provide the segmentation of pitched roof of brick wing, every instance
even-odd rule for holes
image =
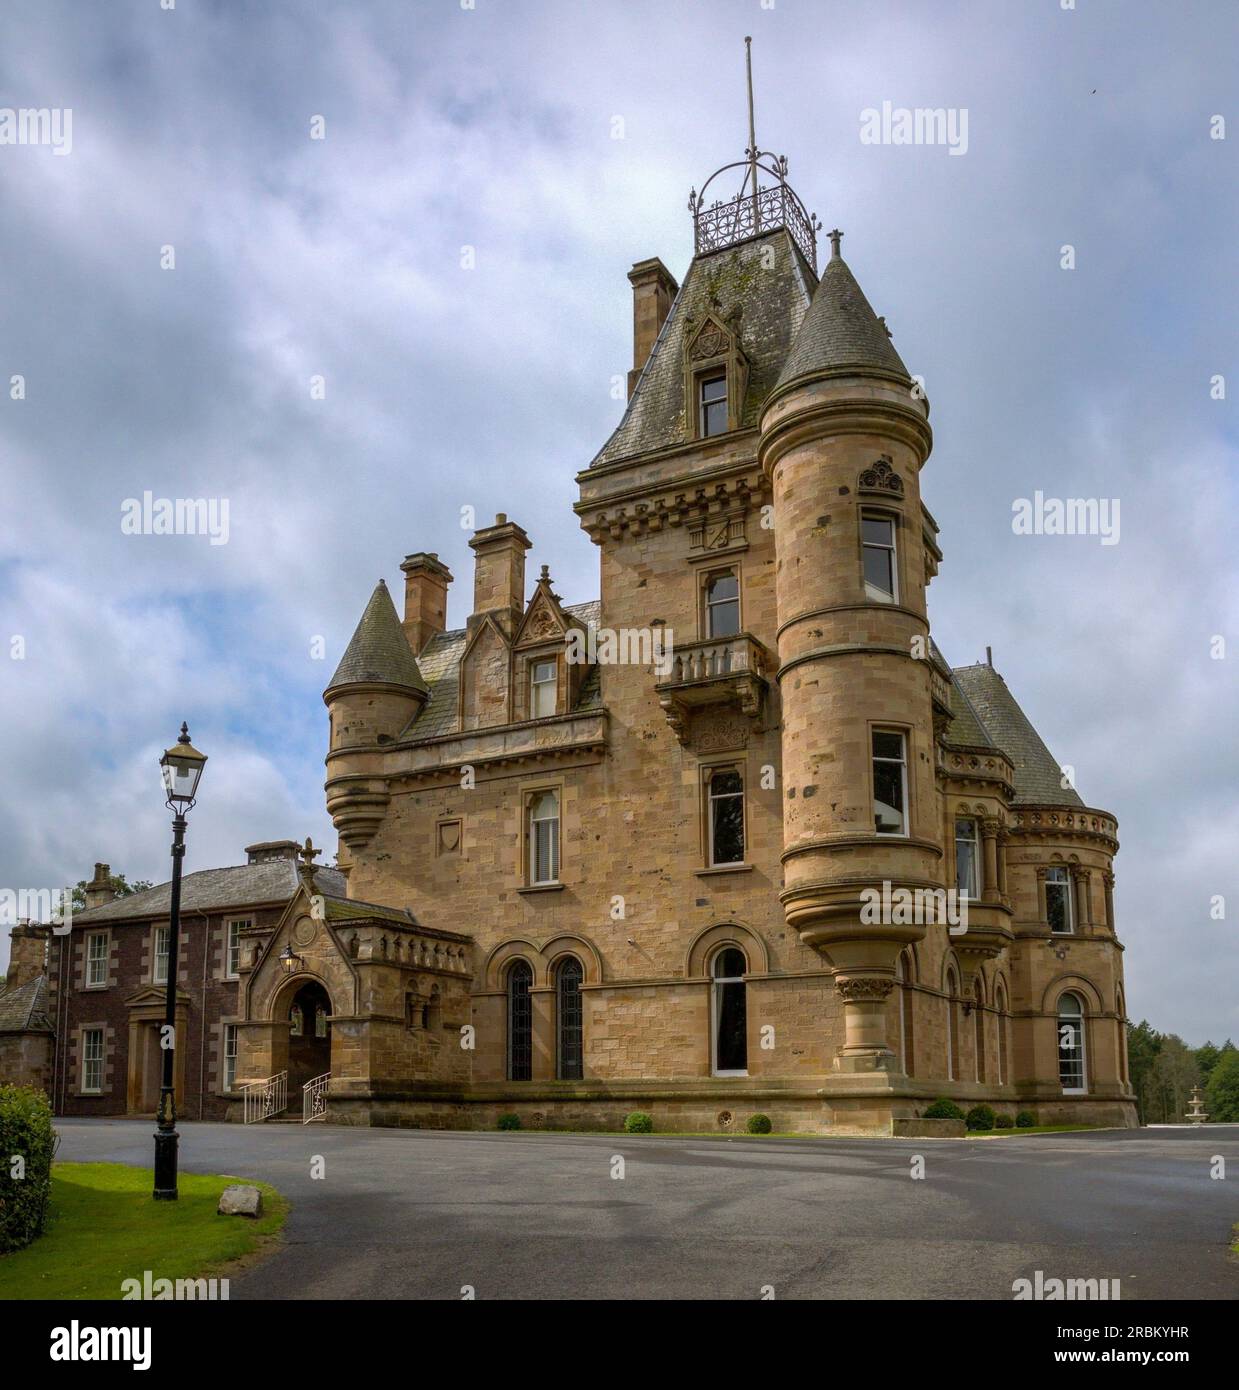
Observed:
[[[291,898],[298,885],[298,865],[290,860],[275,860],[256,864],[207,869],[185,874],[182,881],[181,910],[209,912],[283,901]],[[93,908],[74,913],[72,921],[90,924],[169,916],[171,901],[171,883],[164,883]],[[338,870],[323,866],[315,868],[315,885],[320,891],[344,896],[347,882]]]
[[[597,467],[685,442],[684,359],[690,316],[698,326],[708,312],[725,315],[740,307],[739,338],[750,367],[740,426],[755,426],[764,400],[772,389],[808,309],[817,279],[786,231],[782,228],[735,246],[695,257],[648,359],[620,423],[590,466]]]
[[[1083,806],[1084,802],[1073,788],[1063,788],[1061,768],[1011,693],[1002,677],[988,665],[978,664],[952,670],[953,679],[992,741],[1013,762],[1015,784],[1014,804],[1041,804]],[[952,743],[956,731],[951,727]]]

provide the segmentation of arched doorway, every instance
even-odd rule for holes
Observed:
[[[286,996],[289,1025],[287,1064],[289,1105],[291,1109],[300,1105],[301,1089],[307,1082],[331,1070],[330,1016],[332,1011],[330,999],[324,987],[316,980],[308,980]]]

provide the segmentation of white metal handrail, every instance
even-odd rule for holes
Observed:
[[[241,1087],[244,1104],[244,1123],[248,1124],[263,1121],[284,1112],[287,1107],[287,1072],[283,1071],[271,1077]]]
[[[329,1072],[311,1080],[303,1086],[303,1125],[326,1117],[326,1099],[331,1073]]]

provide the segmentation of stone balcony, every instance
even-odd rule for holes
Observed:
[[[656,683],[655,690],[668,721],[680,740],[684,742],[687,722],[691,712],[708,706],[733,705],[746,717],[757,717],[767,685],[768,656],[763,645],[747,632],[726,637],[702,640],[677,647],[671,657],[671,670],[666,678]]]

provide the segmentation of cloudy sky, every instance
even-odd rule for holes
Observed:
[[[744,149],[743,35],[753,34],[759,144],[789,156],[793,184],[826,224],[845,230],[844,254],[931,399],[937,446],[922,479],[947,558],[929,596],[936,638],[955,665],[982,659],[985,647],[1087,800],[1120,820],[1117,902],[1131,1012],[1195,1041],[1239,1034],[1239,563],[1236,455],[1239,12],[1229,0],[925,3],[475,1],[309,3],[4,0],[0,106],[72,109],[72,150],[0,144],[0,884],[17,889],[74,882],[101,859],[131,877],[166,878],[168,831],[155,762],[183,718],[211,760],[192,822],[188,868],[238,862],[248,841],[306,834],[335,847],[321,794],[327,718],[319,696],[377,578],[398,592],[405,553],[436,549],[457,575],[449,621],[463,625],[472,583],[461,507],[520,520],[568,603],[597,596],[598,555],[573,519],[574,481],[619,418],[611,381],[631,364],[630,264],[657,254],[681,277],[692,252],[687,190]],[[1119,499],[1122,539],[1012,534],[1012,500],[1043,494]],[[863,144],[860,113],[885,103],[967,110],[968,149]],[[229,538],[123,534],[122,505],[144,494],[228,499]]]

